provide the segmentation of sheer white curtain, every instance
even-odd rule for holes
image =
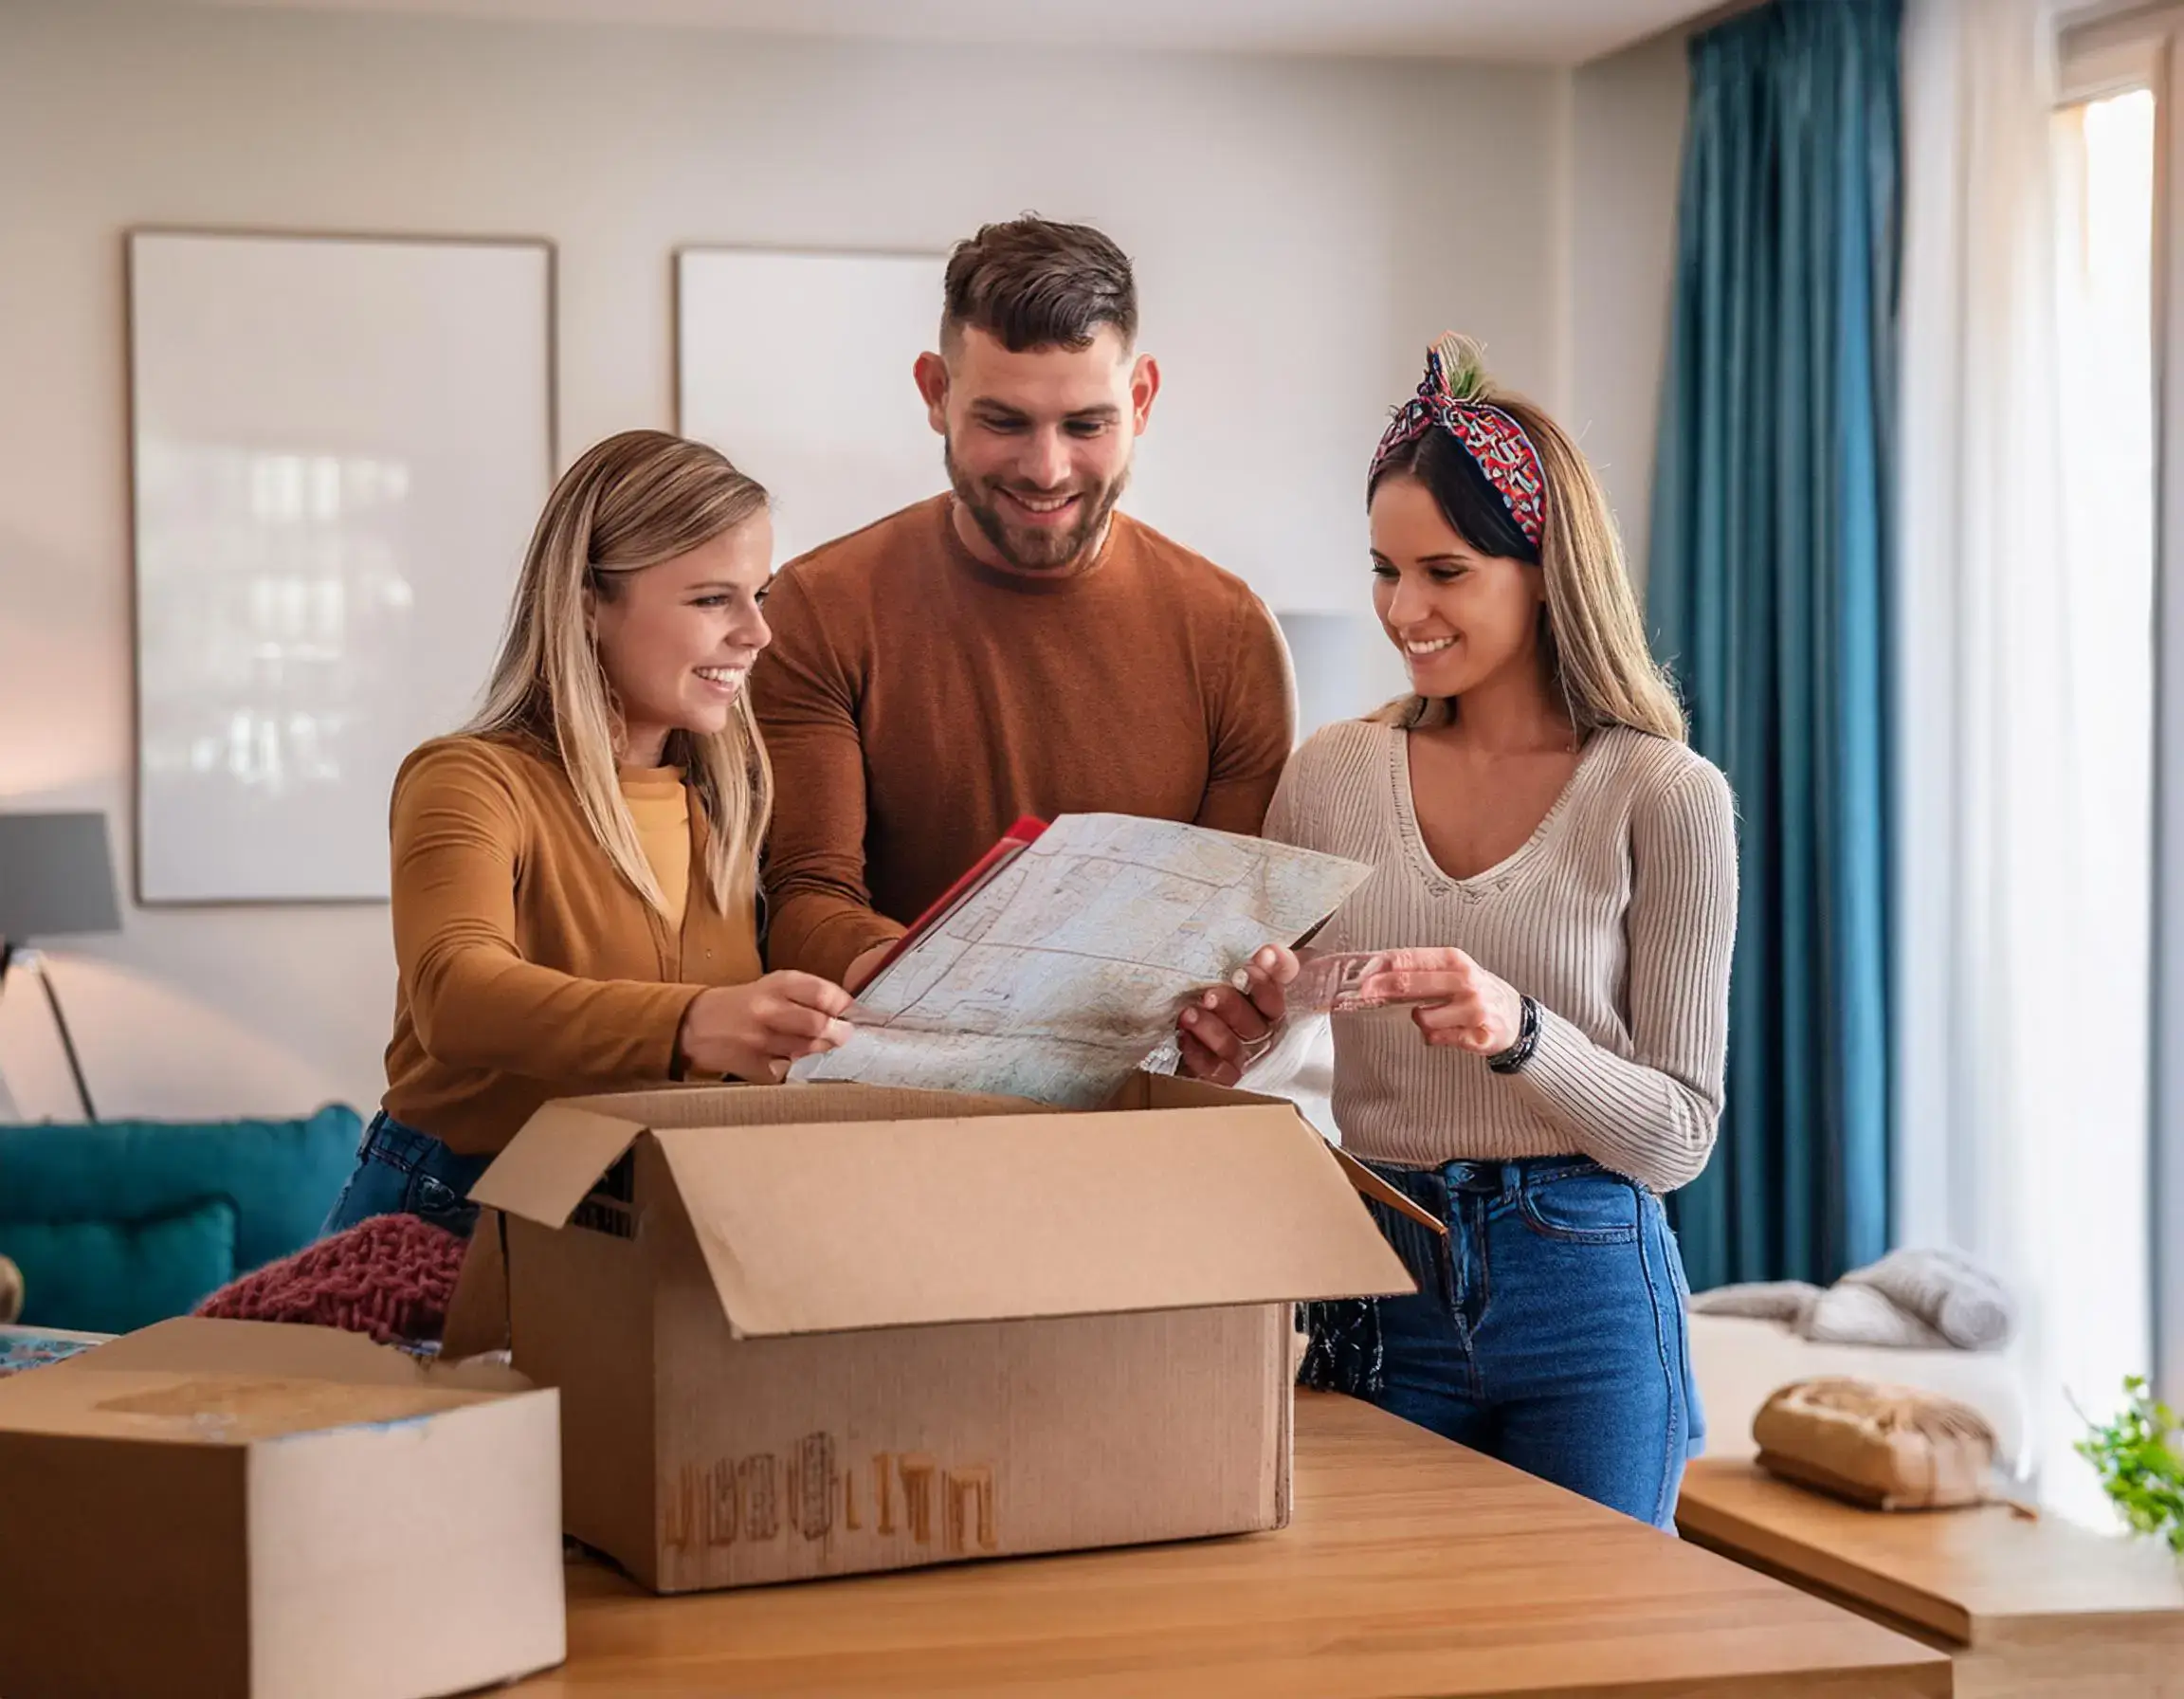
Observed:
[[[2084,281],[2057,267],[2064,161],[2054,137],[2053,17],[2040,0],[1910,0],[1905,20],[1898,651],[1896,1210],[1899,1243],[1957,1245],[1995,1266],[2027,1299],[2025,1343],[2043,1498],[2066,1512],[2107,1520],[2091,1474],[2068,1451],[2079,1430],[2068,1398],[2105,1412],[2125,1371],[2146,1366],[2144,812],[2150,769],[2135,803],[2119,807],[2111,787],[2135,760],[2112,741],[2148,736],[2152,710],[2106,669],[2146,650],[2150,633],[2117,612],[2129,594],[2086,589],[2119,545],[2084,526],[2081,496],[2103,457],[2115,500],[2151,507],[2151,468],[2081,434],[2085,395],[2063,381],[2086,330]]]
[[[2089,1050],[2071,1058],[2067,1141],[2083,1178],[2048,1220],[2042,1293],[2051,1323],[2046,1352],[2049,1370],[2092,1416],[2111,1413],[2126,1373],[2152,1373],[2151,1108],[2154,746],[2154,351],[2152,330],[2155,96],[2142,89],[2074,106],[2053,119],[2058,200],[2057,296],[2064,534],[2060,567],[2069,588],[2068,722],[2074,737],[2062,803],[2076,818],[2084,880],[2070,945]],[[2056,1457],[2065,1481],[2054,1496],[2063,1507],[2111,1517],[2083,1460]]]

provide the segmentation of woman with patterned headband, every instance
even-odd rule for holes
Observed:
[[[1492,386],[1472,343],[1447,337],[1380,444],[1367,479],[1374,609],[1408,665],[1414,693],[1367,720],[1327,727],[1294,756],[1271,808],[1266,835],[1374,864],[1377,870],[1316,941],[1319,951],[1377,953],[1351,1001],[1379,1008],[1335,1015],[1334,1113],[1347,1147],[1447,1224],[1446,1239],[1374,1205],[1419,1283],[1416,1295],[1313,1308],[1306,1379],[1356,1393],[1455,1439],[1665,1528],[1703,1427],[1690,1376],[1681,1261],[1659,1196],[1694,1178],[1707,1160],[1720,1109],[1737,890],[1734,803],[1721,774],[1686,747],[1682,712],[1648,649],[1604,496],[1570,437],[1537,408]],[[1272,947],[1255,959],[1245,992],[1211,992],[1182,1017],[1184,1063],[1198,1075],[1230,1083],[1272,1043],[1300,959]]]

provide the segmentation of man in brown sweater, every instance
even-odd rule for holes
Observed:
[[[774,639],[750,684],[778,784],[767,868],[771,961],[857,986],[897,937],[1020,816],[1101,812],[1171,819],[1256,835],[1292,744],[1294,715],[1286,649],[1268,611],[1241,580],[1115,509],[1159,384],[1155,360],[1136,351],[1136,290],[1127,258],[1098,230],[1028,217],[985,228],[955,250],[947,268],[940,352],[919,356],[915,377],[944,451],[952,490],[820,548],[783,568],[767,607]]]

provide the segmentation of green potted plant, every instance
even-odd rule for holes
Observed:
[[[2092,1464],[2105,1491],[2137,1534],[2161,1536],[2173,1550],[2184,1556],[2184,1437],[2175,1412],[2154,1397],[2145,1378],[2134,1376],[2125,1379],[2125,1408],[2106,1425],[2088,1422],[2089,1434],[2076,1443],[2075,1450]]]

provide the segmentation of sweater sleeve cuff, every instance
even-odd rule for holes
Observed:
[[[777,968],[789,968],[810,973],[840,985],[858,958],[877,946],[892,943],[905,935],[907,928],[870,910],[847,909],[814,925],[798,940],[790,941],[770,964]]]
[[[671,1081],[681,1081],[690,1077],[681,1043],[682,1026],[691,1006],[706,986],[678,983],[661,987],[658,1016],[665,1028],[659,1077]]]
[[[1660,1077],[1600,1046],[1573,1023],[1541,1005],[1539,1037],[1533,1055],[1510,1080],[1548,1118],[1570,1133],[1574,1149],[1608,1168],[1665,1192],[1686,1181],[1686,1155],[1668,1134],[1675,1122]]]
[[[1573,1024],[1541,1002],[1538,1007],[1538,1034],[1532,1054],[1514,1077],[1540,1090],[1544,1095],[1558,1101],[1582,1085],[1587,1055],[1594,1048],[1592,1039]]]
[[[1572,1132],[1582,1152],[1619,1173],[1634,1173],[1630,1152],[1604,1146],[1598,1131],[1606,1124],[1643,1125],[1643,1106],[1622,1103],[1612,1075],[1599,1065],[1602,1059],[1594,1041],[1573,1023],[1542,1005],[1539,1014],[1539,1035],[1532,1055],[1511,1080],[1551,1120]]]

